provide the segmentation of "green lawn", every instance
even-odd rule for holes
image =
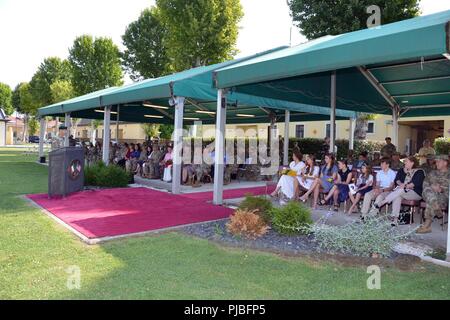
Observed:
[[[23,150],[0,149],[0,298],[5,299],[221,299],[412,299],[450,299],[450,270],[423,263],[415,272],[405,272],[392,268],[382,269],[381,290],[368,290],[366,286],[367,275],[365,267],[346,267],[328,262],[317,263],[307,259],[282,258],[275,255],[243,250],[223,248],[204,240],[197,239],[175,233],[117,241],[97,246],[86,246],[70,233],[18,197],[28,193],[46,192],[47,168],[34,163],[35,158],[23,155]],[[68,277],[67,269],[71,266],[78,266],[81,271],[81,290],[69,290],[66,285]]]

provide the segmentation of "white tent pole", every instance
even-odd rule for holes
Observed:
[[[356,125],[356,119],[354,118],[350,118],[349,121],[349,126],[350,124],[349,131],[349,150],[354,150],[354,136]]]
[[[69,138],[70,134],[71,120],[70,113],[65,113],[65,124],[66,130],[64,138],[64,147],[69,147]]]
[[[216,124],[215,144],[214,181],[214,190],[213,203],[217,205],[223,205],[223,190],[224,160],[225,138],[226,114],[227,105],[226,98],[223,88],[218,90],[217,101]]]
[[[179,194],[181,190],[180,183],[181,185],[181,175],[183,140],[183,126],[184,106],[184,102],[185,98],[181,97],[177,97],[175,106],[174,129],[174,137],[173,160],[173,165],[172,188],[172,194]]]
[[[287,110],[285,112],[285,125],[284,136],[283,155],[283,165],[286,166],[289,164],[289,136],[290,116],[290,112],[291,111]]]
[[[393,107],[393,133],[392,142],[396,147],[398,152],[400,149],[398,144],[399,142],[398,138],[399,128],[398,122],[399,114],[398,109],[397,107]]]
[[[40,120],[40,125],[39,144],[39,159],[43,159],[41,158],[44,157],[44,143],[46,127],[46,121],[44,117],[43,116]]]
[[[106,106],[104,109],[104,122],[103,126],[104,130],[103,135],[103,145],[102,150],[103,148],[103,154],[102,158],[103,162],[107,165],[109,164],[109,157],[110,137],[110,124],[111,106]]]
[[[330,153],[334,153],[335,147],[335,141],[336,137],[335,137],[336,115],[336,71],[333,71],[331,75],[331,84],[330,105],[331,109],[330,116]]]

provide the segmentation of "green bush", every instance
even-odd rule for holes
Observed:
[[[99,162],[95,164],[85,168],[84,173],[86,186],[92,186],[112,188],[126,187],[129,182],[131,177],[129,173],[117,166],[113,165],[107,166],[102,162]]]
[[[308,226],[313,223],[311,215],[310,209],[297,202],[292,201],[285,205],[279,208],[272,208],[269,213],[272,218],[272,225],[274,229],[278,232],[282,234],[292,234],[305,233],[304,228]]]
[[[450,154],[450,138],[437,138],[439,139],[435,139],[434,146],[434,148],[437,154],[446,154],[444,155]]]
[[[271,218],[270,215],[270,210],[273,208],[272,203],[270,200],[263,197],[256,197],[248,194],[239,206],[239,210],[253,211],[261,217],[265,223],[270,223]]]
[[[292,149],[297,145],[300,149],[303,154],[314,154],[317,158],[321,160],[323,155],[322,146],[323,148],[324,139],[308,138],[304,138],[300,139],[296,138],[291,138],[289,143],[290,147],[290,160],[292,156]],[[364,140],[355,140],[354,145],[354,153],[355,157],[363,151],[368,151],[366,152],[372,153],[375,151],[380,151],[384,144],[385,143],[380,142]],[[347,158],[348,154],[349,146],[349,141],[344,139],[345,140],[336,140],[336,145],[338,149],[337,159]]]

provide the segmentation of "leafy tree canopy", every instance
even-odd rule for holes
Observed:
[[[159,10],[162,23],[167,29],[166,47],[172,62],[171,65],[173,71],[179,71],[198,66],[221,62],[230,59],[237,53],[236,44],[239,29],[238,24],[243,16],[243,11],[239,0],[193,0],[189,1],[181,0],[157,0],[156,4]]]
[[[73,76],[72,80],[72,84],[76,95],[81,95],[106,88],[114,86],[122,85],[122,72],[120,60],[120,53],[118,48],[111,39],[102,37],[94,39],[91,35],[85,35],[77,37],[69,51],[69,60],[71,67]]]
[[[328,35],[335,35],[367,28],[367,20],[371,14],[366,13],[366,8],[372,5],[378,5],[381,10],[381,23],[385,24],[411,18],[417,16],[420,12],[419,4],[421,0],[318,0],[287,0],[294,21],[308,39],[313,39]]]
[[[71,82],[66,80],[58,80],[53,83],[52,83],[50,87],[51,91],[52,99],[55,103],[63,101],[70,99],[74,97],[74,90]]]
[[[37,113],[37,109],[41,106],[37,104],[32,92],[31,84],[27,83],[20,83],[16,88],[14,92],[14,96],[16,96],[14,100],[19,102],[14,108],[21,113],[28,115],[34,115]]]
[[[156,78],[168,73],[169,65],[169,60],[167,51],[164,40],[167,36],[167,30],[161,21],[157,7],[153,7],[144,10],[141,14],[137,21],[135,21],[128,25],[124,35],[122,37],[123,43],[126,48],[122,54],[123,65],[126,71],[130,74],[130,78],[135,81],[141,80],[147,78]]]
[[[0,83],[0,107],[4,109],[5,113],[8,115],[12,114],[13,110],[12,101],[12,93],[11,89],[8,84]]]
[[[30,82],[30,88],[33,99],[35,103],[38,107],[42,107],[54,103],[50,87],[55,81],[62,80],[70,81],[71,77],[71,74],[69,62],[66,60],[62,60],[57,57],[51,57],[45,59],[38,68],[36,72],[33,76]]]

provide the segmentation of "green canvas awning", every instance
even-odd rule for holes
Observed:
[[[375,87],[380,86],[400,109],[400,115],[404,117],[446,115],[450,115],[450,22],[450,10],[431,15],[419,17],[370,29],[362,30],[336,36],[328,36],[294,47],[285,49],[219,69],[215,73],[216,87],[221,88],[228,88],[237,94],[245,94],[267,98],[282,99],[293,102],[326,107],[330,107],[330,75],[333,70],[337,72],[337,108],[361,112],[385,114],[392,114],[391,106]],[[374,81],[369,82],[368,77]]]
[[[196,68],[155,79],[151,79],[118,88],[106,89],[50,106],[39,109],[39,116],[62,116],[67,112],[71,113],[72,118],[103,119],[103,106],[112,106],[111,120],[115,121],[118,116],[120,121],[144,123],[174,123],[174,108],[170,104],[170,99],[177,96],[186,98],[184,116],[184,122],[188,124],[198,120],[206,124],[215,124],[215,113],[217,106],[217,90],[213,85],[213,72],[218,69],[256,57],[281,50],[287,47],[281,47],[251,57],[239,59],[209,66]],[[284,110],[291,110],[291,121],[305,121],[328,120],[330,112],[328,108],[302,103],[295,103],[282,99],[273,99],[232,92],[228,96],[229,107],[227,113],[227,123],[256,123],[269,122],[269,114],[273,114],[278,119],[284,119]],[[337,110],[338,119],[354,117],[356,113],[346,110]]]

